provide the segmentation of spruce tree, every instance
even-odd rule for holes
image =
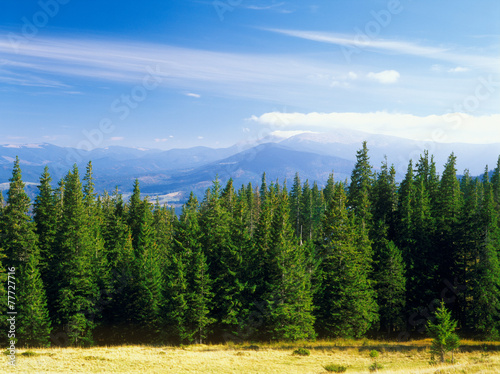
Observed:
[[[489,182],[485,179],[484,195],[480,204],[479,211],[477,231],[479,235],[479,243],[477,250],[474,254],[474,260],[471,267],[472,273],[468,282],[471,288],[470,293],[472,300],[469,311],[470,320],[475,330],[480,332],[484,337],[489,338],[498,339],[500,326],[500,267],[498,255],[500,246],[500,231],[498,227],[498,212],[494,208],[493,188]]]
[[[268,304],[268,322],[272,339],[291,341],[315,338],[312,296],[311,287],[311,276],[308,271],[307,260],[305,252],[296,242],[290,222],[288,196],[288,192],[284,190],[279,192],[276,209],[273,215],[271,230],[271,244],[268,260],[268,269],[270,277],[265,298]]]
[[[46,166],[40,179],[40,183],[38,187],[39,192],[34,202],[33,217],[36,227],[36,232],[39,238],[40,258],[40,271],[45,287],[53,290],[52,282],[55,276],[54,271],[54,262],[53,249],[56,239],[58,220],[58,208],[56,204],[56,197],[50,184],[51,178]],[[54,299],[54,292],[49,292],[50,298]]]
[[[239,325],[238,317],[243,307],[243,292],[245,285],[242,278],[243,261],[242,254],[232,241],[230,224],[231,216],[222,203],[220,184],[217,177],[211,188],[207,190],[200,208],[200,227],[203,234],[202,243],[213,281],[214,299],[214,306],[211,317],[217,319],[216,328],[221,336],[228,333],[235,335]]]
[[[22,346],[39,347],[45,347],[50,345],[51,322],[48,313],[46,296],[42,280],[39,271],[38,252],[31,252],[26,263],[21,266],[18,278],[18,302],[17,307],[19,311],[16,326],[19,339],[18,344]]]
[[[55,255],[58,260],[56,265],[58,288],[56,318],[67,335],[69,343],[73,345],[93,345],[93,331],[95,327],[95,316],[97,312],[97,303],[100,297],[98,283],[93,266],[93,258],[95,251],[96,243],[92,230],[89,226],[83,198],[82,186],[76,164],[64,179],[64,193],[62,199],[63,208],[61,221],[57,235],[57,243]]]
[[[163,301],[162,295],[163,291],[163,283],[159,259],[160,258],[153,228],[154,219],[153,218],[152,207],[147,198],[141,202],[142,204],[142,216],[138,222],[138,228],[136,252],[136,291],[134,303],[135,313],[134,312],[136,326],[137,330],[141,332],[142,336],[145,341],[154,341],[158,339],[160,331],[161,323],[160,312]]]
[[[292,188],[290,192],[290,216],[293,230],[297,238],[302,238],[303,223],[302,210],[302,187],[300,178],[298,173],[296,173],[294,178],[294,182]]]
[[[356,247],[362,240],[358,237],[361,233],[346,207],[346,197],[343,184],[336,183],[334,194],[330,201],[323,219],[320,243],[322,250],[322,261],[320,266],[321,284],[319,291],[315,299],[317,308],[316,315],[316,327],[322,336],[330,337],[341,336],[359,337],[366,333],[370,327],[378,321],[377,308],[372,282],[367,278],[371,270],[364,255],[363,250]]]
[[[453,282],[458,275],[458,265],[460,261],[460,250],[458,241],[459,235],[459,222],[460,210],[462,203],[462,194],[456,172],[456,156],[452,153],[449,157],[444,169],[439,188],[439,199],[437,207],[436,230],[436,238],[435,245],[438,250],[434,254],[438,264],[438,276],[437,278],[440,283],[436,284],[436,293],[441,291],[444,281]],[[452,307],[456,316],[459,312],[459,304],[455,303]]]
[[[38,251],[38,239],[35,233],[34,223],[29,215],[30,207],[30,200],[25,191],[25,185],[22,180],[21,171],[18,158],[16,157],[10,182],[9,189],[7,193],[7,206],[3,209],[0,231],[0,245],[4,250],[8,267],[13,267],[18,268],[27,262],[29,255],[33,252]]]
[[[371,192],[374,179],[372,168],[369,162],[368,150],[366,141],[364,141],[361,149],[357,151],[356,159],[357,159],[355,166],[351,174],[351,181],[348,190],[348,201],[349,207],[353,210],[355,215],[363,225],[370,226],[372,217],[371,208]]]
[[[405,268],[401,252],[392,241],[387,241],[384,248],[380,251],[379,258],[378,270],[375,274],[377,297],[377,302],[379,306],[380,321],[381,329],[387,331],[388,336],[395,330],[404,328],[403,321],[403,313],[405,305],[406,287]]]

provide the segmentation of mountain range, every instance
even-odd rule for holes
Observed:
[[[142,193],[152,196],[160,196],[161,200],[176,205],[184,201],[189,192],[193,191],[200,197],[217,175],[223,184],[231,177],[236,187],[249,183],[260,184],[262,173],[266,172],[267,182],[278,180],[282,183],[286,179],[290,184],[297,171],[302,180],[316,181],[323,186],[332,170],[337,180],[345,180],[349,178],[356,159],[356,151],[361,149],[363,140],[367,141],[371,163],[376,171],[385,157],[396,168],[398,181],[403,178],[410,159],[415,163],[425,149],[434,157],[440,172],[449,155],[454,152],[457,157],[457,169],[460,174],[467,167],[472,175],[482,175],[486,166],[493,170],[500,154],[500,144],[474,144],[423,142],[394,137],[343,130],[332,133],[303,133],[283,140],[278,139],[252,144],[240,144],[225,148],[198,147],[166,150],[131,148],[115,146],[87,151],[48,144],[0,145],[0,189],[7,189],[15,156],[19,157],[24,181],[31,196],[36,195],[36,186],[46,164],[55,184],[77,163],[81,174],[85,174],[85,167],[88,161],[92,161],[97,192],[112,191],[117,187],[126,196],[131,192],[134,179],[139,178]]]

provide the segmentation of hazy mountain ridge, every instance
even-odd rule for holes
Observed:
[[[367,141],[372,164],[377,171],[385,157],[396,167],[398,180],[403,179],[410,158],[415,163],[425,148],[434,155],[439,172],[452,151],[457,155],[457,173],[462,174],[465,168],[469,168],[471,175],[481,175],[487,163],[490,170],[494,168],[500,152],[500,144],[477,145],[471,144],[423,143],[401,138],[343,130],[332,133],[304,133],[282,140],[253,145],[236,145],[226,148],[195,147],[184,149],[173,149],[165,151],[153,149],[149,150],[116,146],[87,151],[55,146],[47,143],[24,145],[0,145],[0,188],[5,189],[11,175],[13,160],[19,155],[24,182],[37,183],[44,167],[48,166],[55,185],[72,167],[75,161],[82,175],[89,160],[93,163],[96,188],[100,193],[104,190],[113,191],[116,185],[125,194],[131,192],[135,177],[140,180],[142,192],[151,195],[164,195],[176,193],[181,200],[191,189],[200,196],[217,175],[223,184],[232,177],[237,188],[246,183],[260,184],[262,173],[266,172],[268,183],[277,179],[282,183],[287,179],[289,186],[296,172],[300,174],[302,180],[317,181],[321,186],[333,170],[336,180],[345,180],[350,176],[356,157],[356,151],[361,148],[363,139]],[[29,190],[35,194],[34,185],[30,185]]]

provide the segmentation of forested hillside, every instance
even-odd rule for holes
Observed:
[[[131,198],[126,202],[119,193],[96,195],[90,162],[82,179],[76,165],[53,190],[48,168],[40,178],[38,197],[31,203],[24,190],[19,162],[15,162],[7,197],[0,196],[0,248],[3,253],[1,273],[1,314],[7,315],[7,271],[16,275],[16,335],[20,345],[81,345],[127,343],[162,343],[183,344],[192,342],[286,340],[363,336],[369,334],[404,339],[422,332],[442,299],[458,321],[460,332],[497,339],[500,316],[500,221],[500,158],[490,180],[487,167],[483,176],[475,179],[466,172],[458,180],[455,155],[451,154],[440,177],[432,157],[426,153],[409,165],[401,185],[395,183],[395,169],[385,161],[377,174],[370,163],[367,145],[363,143],[348,185],[331,177],[321,189],[314,181],[302,181],[298,173],[293,181],[270,181],[263,177],[260,185],[233,186],[231,179],[224,187],[216,179],[200,200],[192,193],[178,218],[171,208],[141,198],[137,180]]]

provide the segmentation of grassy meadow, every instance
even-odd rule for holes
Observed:
[[[430,339],[420,340],[401,343],[396,342],[365,340],[341,340],[295,343],[200,345],[193,345],[180,347],[158,346],[124,346],[81,348],[62,348],[20,349],[17,353],[17,364],[15,368],[8,364],[9,358],[6,354],[2,355],[0,372],[11,373],[200,373],[213,374],[246,373],[264,374],[277,373],[329,373],[324,367],[330,364],[336,364],[348,367],[346,373],[368,373],[374,359],[370,357],[370,352],[377,349],[380,353],[376,361],[384,367],[377,372],[386,373],[500,373],[500,342],[463,341],[459,351],[455,354],[456,364],[431,365],[429,351]],[[310,356],[300,356],[292,353],[299,348],[307,348],[310,352]]]

